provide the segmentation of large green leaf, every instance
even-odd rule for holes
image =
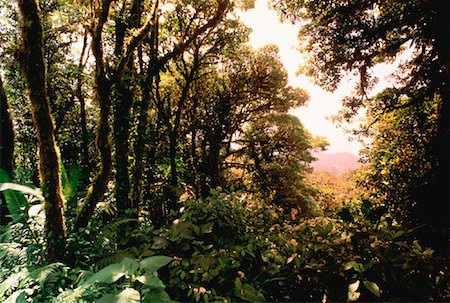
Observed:
[[[143,295],[143,299],[142,302],[145,303],[173,303],[174,301],[170,299],[169,295],[164,291],[160,290],[151,290]]]
[[[125,288],[123,291],[118,294],[108,294],[104,296],[98,300],[96,300],[96,303],[139,303],[141,302],[141,298],[140,293],[136,290],[132,288]]]
[[[92,276],[86,281],[82,285],[92,284],[96,282],[104,283],[108,283],[109,284],[113,283],[122,277],[126,274],[123,264],[119,263],[114,263],[104,268]]]
[[[94,302],[97,303],[111,303],[116,302],[117,298],[117,294],[106,294],[99,299]]]
[[[140,293],[136,290],[131,288],[127,288],[122,291],[122,292],[118,294],[117,299],[118,297],[117,303],[140,303]]]
[[[121,264],[123,265],[124,271],[131,275],[132,274],[137,274],[137,271],[139,267],[139,263],[135,259],[131,259],[131,258],[126,257],[122,260]]]
[[[0,186],[0,191],[5,191],[9,190],[14,191],[21,192],[22,194],[31,195],[38,199],[40,202],[44,201],[44,198],[41,193],[40,189],[30,187],[14,183],[6,182],[8,183],[1,183]]]
[[[60,159],[61,179],[61,181],[63,189],[63,193],[66,200],[70,200],[75,196],[77,192],[77,188],[79,180],[81,170],[79,166],[73,163],[70,166],[70,175],[68,175],[66,170]]]
[[[171,257],[165,256],[151,256],[147,258],[140,261],[140,268],[144,270],[145,270],[146,273],[153,273],[157,271],[162,267],[168,264],[172,259]]]
[[[10,214],[12,218],[15,222],[26,223],[27,219],[27,215],[29,204],[24,194],[19,190],[12,189],[11,186],[12,183],[10,183],[11,179],[8,173],[4,169],[0,169],[0,187],[4,189],[3,192],[6,199],[7,207]]]
[[[152,288],[159,289],[163,290],[165,287],[164,283],[157,277],[153,275],[148,275],[146,276],[139,276],[135,279],[138,281],[145,285],[146,285]]]

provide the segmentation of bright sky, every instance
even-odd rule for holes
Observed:
[[[277,13],[268,9],[266,0],[257,0],[254,9],[241,14],[241,19],[245,24],[253,29],[250,39],[250,43],[254,48],[258,48],[264,45],[272,43],[277,45],[280,49],[280,56],[283,63],[289,74],[289,79],[290,85],[299,87],[308,91],[310,96],[310,102],[305,106],[292,110],[292,114],[298,116],[307,129],[314,135],[320,135],[326,137],[330,144],[327,151],[334,152],[350,152],[356,155],[361,147],[360,143],[356,141],[349,141],[349,135],[342,129],[335,126],[329,117],[336,114],[341,107],[341,101],[343,97],[351,93],[355,85],[348,79],[343,81],[337,90],[333,93],[327,92],[318,86],[313,84],[306,76],[296,76],[296,72],[302,60],[302,55],[297,49],[298,42],[297,36],[299,25],[294,25],[290,23],[280,23]],[[385,77],[392,72],[392,68],[386,65],[377,66],[376,74],[381,80],[379,86],[386,85]]]

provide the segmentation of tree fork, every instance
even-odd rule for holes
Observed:
[[[107,185],[111,176],[112,164],[110,138],[109,140],[110,132],[109,118],[111,103],[110,97],[111,87],[111,82],[106,76],[103,56],[102,39],[102,33],[103,27],[108,17],[109,8],[112,0],[104,0],[102,3],[102,8],[98,17],[97,23],[91,31],[92,41],[92,49],[95,60],[95,70],[96,98],[100,106],[100,118],[97,126],[96,143],[97,149],[100,155],[100,169],[97,175],[95,176],[91,186],[85,198],[85,201],[78,215],[76,222],[76,228],[82,228],[87,226],[97,204],[102,198],[107,189]]]
[[[49,262],[53,262],[59,260],[63,260],[66,252],[66,231],[63,213],[64,202],[62,194],[60,169],[59,166],[60,161],[55,142],[54,131],[54,124],[50,109],[46,86],[46,75],[43,57],[43,32],[39,6],[36,0],[19,0],[18,3],[22,19],[21,31],[23,41],[20,54],[21,58],[21,63],[28,85],[32,116],[37,135],[38,146],[40,179],[45,199],[45,211],[46,217],[45,228],[47,243],[47,257]]]

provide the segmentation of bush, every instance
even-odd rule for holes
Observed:
[[[361,300],[367,301],[382,300],[444,300],[448,294],[448,272],[442,260],[434,257],[432,249],[422,248],[418,242],[408,239],[408,235],[390,214],[373,215],[377,211],[371,208],[370,203],[354,201],[342,209],[340,216],[306,219],[298,218],[295,212],[286,217],[285,210],[269,206],[261,198],[243,193],[215,193],[206,200],[189,200],[185,203],[183,211],[171,226],[156,231],[151,246],[153,252],[174,256],[174,261],[167,272],[168,292],[179,301],[253,301],[321,301],[325,297],[332,301]]]

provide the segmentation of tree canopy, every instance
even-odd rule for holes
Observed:
[[[123,0],[21,0],[16,3],[0,0],[0,265],[0,302],[201,302],[392,301],[443,301],[449,298],[447,190],[449,145],[448,94],[447,2],[434,0],[400,1],[306,1],[272,0],[282,19],[303,21],[299,37],[309,59],[301,69],[323,87],[334,91],[346,72],[360,75],[356,90],[345,99],[342,120],[349,120],[363,109],[366,123],[355,133],[372,139],[362,151],[364,167],[341,177],[313,170],[314,153],[326,150],[327,139],[310,133],[291,110],[308,104],[308,91],[290,85],[276,44],[254,49],[248,45],[250,30],[239,19],[239,11],[253,7],[254,1],[214,0]],[[407,48],[414,54],[398,69],[396,86],[372,96],[369,90],[375,82],[371,69],[379,62],[390,62]]]

